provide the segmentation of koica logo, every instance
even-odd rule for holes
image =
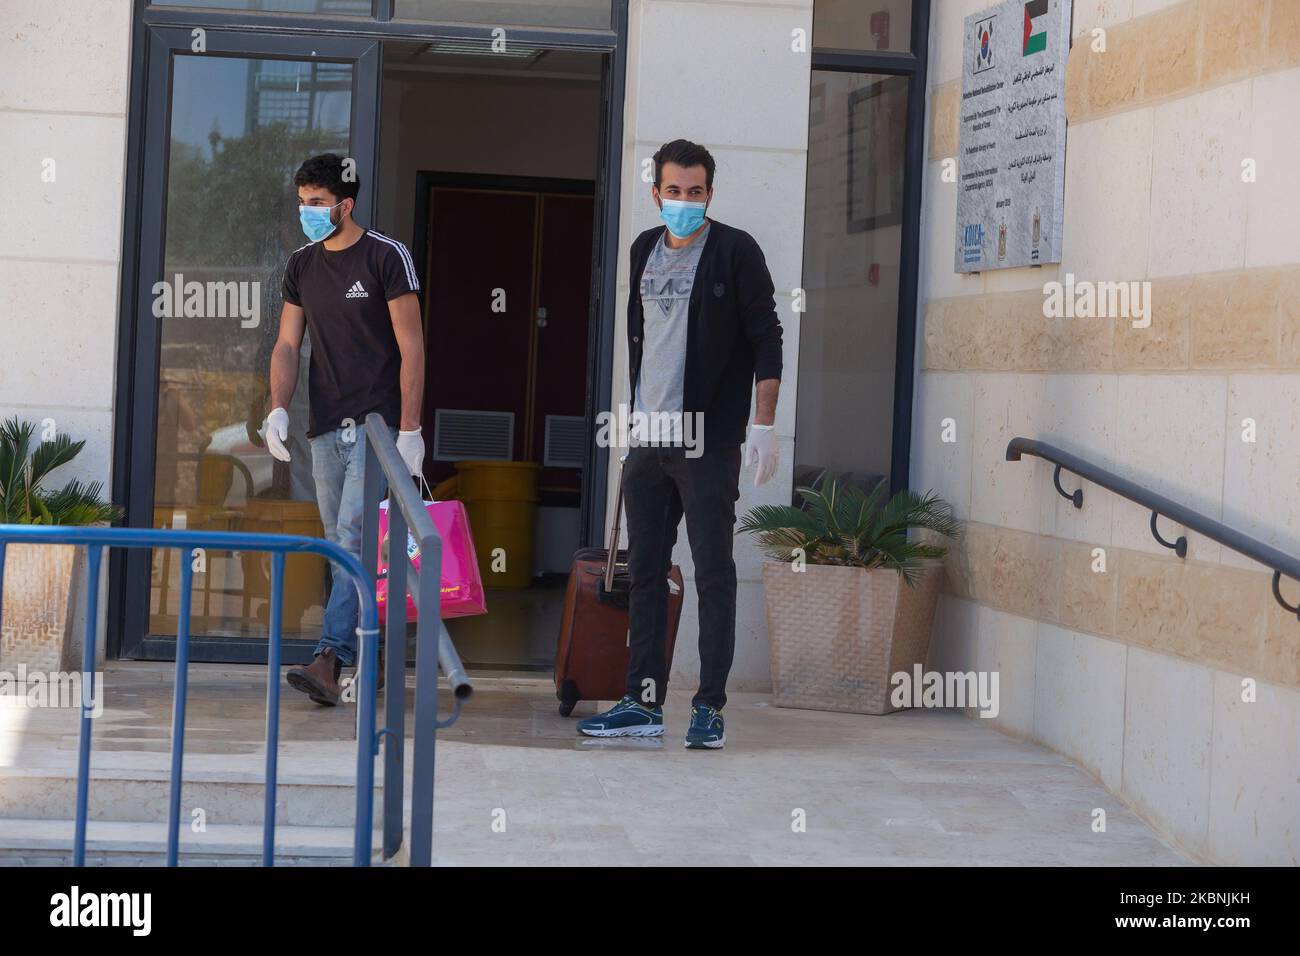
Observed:
[[[983,255],[984,230],[982,223],[965,224],[962,235],[963,261],[966,264],[978,263],[982,261]]]
[[[349,290],[346,294],[346,298],[355,298],[368,297],[368,293],[358,280]]]

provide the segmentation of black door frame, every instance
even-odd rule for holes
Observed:
[[[927,86],[927,59],[931,0],[911,0],[910,52],[829,49],[813,46],[812,70],[893,75],[908,78],[906,114],[898,308],[890,482],[890,495],[909,487],[911,438],[915,375],[921,196],[925,167],[924,147]]]
[[[134,348],[119,348],[119,358],[132,351],[133,367],[118,389],[129,388],[130,427],[117,429],[116,440],[129,445],[131,480],[125,489],[114,488],[114,500],[126,506],[128,525],[152,526],[160,360],[161,326],[144,294],[163,273],[172,75],[176,55],[199,55],[190,52],[193,35],[185,28],[149,26],[146,37],[150,90],[142,119],[146,148],[142,152],[143,180],[155,187],[144,191],[134,208],[139,230],[134,288],[128,290],[124,275],[122,318],[130,318]],[[377,148],[377,93],[379,84],[380,50],[378,42],[368,38],[279,36],[233,30],[209,30],[205,39],[206,55],[353,63],[354,89],[350,122],[352,154],[375,169]],[[149,599],[122,602],[118,655],[151,660],[174,659],[175,637],[153,637],[148,631]],[[253,661],[266,658],[266,640],[193,636],[190,651],[195,660]],[[132,549],[113,553],[120,566],[119,597],[149,595],[153,551]],[[357,206],[363,219],[374,207],[375,177],[362,177]],[[314,642],[284,638],[283,647],[286,660],[309,659]],[[134,294],[130,309],[124,299],[128,291]],[[122,472],[115,468],[115,483]]]
[[[114,423],[112,499],[125,507],[127,526],[152,527],[160,331],[144,294],[162,272],[162,229],[146,230],[147,223],[161,223],[166,186],[166,119],[170,104],[171,61],[176,49],[189,50],[193,30],[203,28],[208,52],[300,59],[313,51],[324,60],[355,60],[357,68],[353,108],[354,153],[371,158],[371,169],[377,169],[382,83],[382,39],[460,39],[490,45],[494,26],[394,21],[392,0],[372,0],[372,18],[315,14],[306,15],[176,7],[150,7],[147,0],[134,0],[125,186]],[[597,239],[593,253],[593,315],[588,358],[587,420],[594,437],[596,414],[609,404],[612,389],[618,247],[620,168],[622,151],[628,0],[612,0],[612,20],[609,30],[510,29],[511,42],[553,49],[589,50],[606,54],[602,85],[600,153],[596,186]],[[110,550],[107,651],[108,658],[174,659],[175,639],[148,636],[149,551]],[[587,544],[599,540],[606,504],[605,473],[610,451],[592,442],[583,468],[582,525]],[[266,641],[192,638],[192,659],[252,663],[266,661]],[[285,663],[310,659],[311,641],[285,642]],[[362,177],[363,197],[358,206],[367,216],[373,204],[376,176]],[[368,84],[374,99],[364,97]]]

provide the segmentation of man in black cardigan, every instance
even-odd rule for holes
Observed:
[[[772,478],[779,454],[773,428],[782,366],[782,331],[775,307],[773,283],[758,245],[748,233],[705,217],[713,195],[714,159],[703,146],[677,139],[656,152],[653,197],[665,224],[638,235],[631,248],[631,288],[627,316],[632,426],[623,478],[628,530],[630,593],[630,658],[625,695],[611,710],[582,721],[578,730],[590,736],[658,736],[664,732],[662,705],[666,692],[667,575],[680,521],[684,514],[694,566],[699,608],[700,682],[684,744],[691,749],[719,749],[726,741],[721,713],[734,651],[737,583],[732,549],[742,456],[756,381],[757,404],[743,463],[756,465],[755,486]]]

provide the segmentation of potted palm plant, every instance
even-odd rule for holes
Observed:
[[[933,493],[900,492],[885,503],[886,488],[882,481],[869,494],[826,473],[814,486],[796,489],[805,506],[759,505],[743,517],[739,531],[751,533],[768,558],[762,570],[769,636],[771,675],[776,706],[884,715],[900,708],[890,704],[890,676],[925,664],[946,548],[939,541],[958,537],[962,530],[949,505]]]
[[[4,569],[2,630],[0,634],[0,668],[13,673],[21,663],[30,672],[67,671],[73,590],[80,551],[73,545],[18,544],[7,546]],[[112,521],[120,517],[120,509],[101,500],[102,483],[85,485],[74,479],[56,491],[41,486],[55,468],[74,459],[86,444],[62,434],[36,443],[36,425],[13,418],[0,425],[0,524],[86,525]]]

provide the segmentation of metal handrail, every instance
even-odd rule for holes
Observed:
[[[373,817],[374,758],[378,752],[378,738],[375,732],[378,660],[378,631],[373,578],[356,558],[329,541],[301,536],[255,533],[109,527],[78,527],[0,524],[0,619],[2,623],[5,549],[8,543],[85,545],[88,558],[88,595],[82,665],[83,701],[79,737],[73,865],[84,867],[93,717],[84,689],[88,681],[93,701],[100,570],[103,547],[182,548],[187,559],[197,547],[210,551],[259,551],[273,554],[268,659],[266,785],[263,831],[263,866],[273,866],[278,749],[282,594],[286,554],[315,553],[339,565],[358,589],[360,600],[360,682],[356,776],[357,782],[353,861],[356,866],[369,866]],[[190,608],[194,570],[192,560],[182,560],[173,710],[167,849],[167,866],[178,865],[185,721],[188,681]]]
[[[371,412],[365,419],[365,502],[362,533],[362,565],[374,579],[378,555],[378,507],[383,481],[387,481],[389,497],[389,555],[385,675],[385,725],[380,734],[385,740],[384,781],[384,858],[390,858],[400,849],[403,835],[406,633],[406,595],[409,588],[417,609],[414,725],[409,859],[411,866],[431,866],[436,731],[454,724],[474,689],[440,615],[442,541],[382,416]],[[454,701],[449,718],[438,721],[438,668],[444,672]],[[409,529],[419,548],[421,565],[416,569],[404,545]]]
[[[1016,436],[1007,444],[1006,461],[1017,461],[1025,454],[1043,459],[1055,465],[1053,480],[1057,491],[1073,503],[1075,508],[1082,508],[1083,492],[1081,488],[1069,493],[1062,488],[1059,478],[1063,469],[1125,498],[1151,511],[1151,531],[1156,540],[1182,558],[1186,558],[1187,542],[1184,535],[1171,542],[1160,536],[1156,519],[1163,516],[1273,570],[1272,592],[1281,607],[1300,618],[1300,604],[1292,607],[1281,595],[1280,580],[1283,575],[1300,582],[1300,559],[1286,553],[1125,478],[1048,443]]]

